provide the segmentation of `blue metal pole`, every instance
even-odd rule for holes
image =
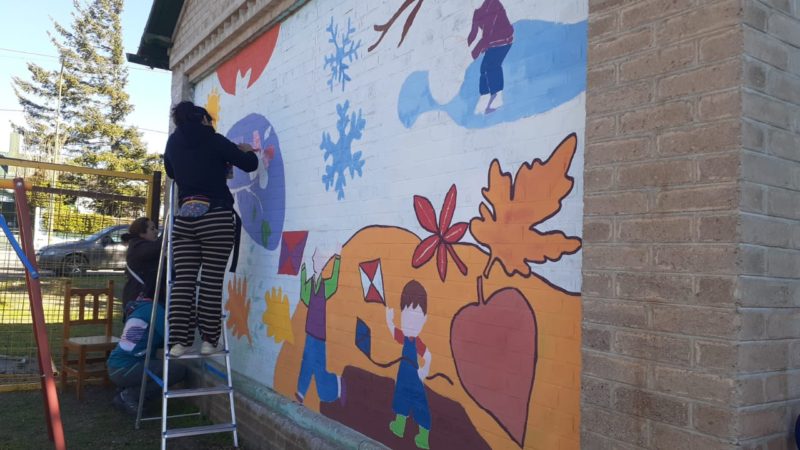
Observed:
[[[17,241],[14,237],[3,215],[0,213],[0,225],[8,239],[12,247],[21,261],[29,272],[32,279],[39,279],[39,273],[34,267],[28,259]]]

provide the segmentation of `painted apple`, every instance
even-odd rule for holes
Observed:
[[[514,441],[522,447],[524,443],[530,397],[532,392],[537,360],[537,326],[534,312],[523,294],[515,288],[503,288],[484,300],[482,277],[477,277],[478,301],[465,306],[456,313],[451,324],[450,340],[454,362],[461,382],[465,390],[479,406],[493,416]]]

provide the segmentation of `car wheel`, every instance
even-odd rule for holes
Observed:
[[[62,262],[60,273],[60,275],[73,277],[74,276],[79,276],[85,273],[88,267],[88,261],[82,255],[76,254],[71,254],[66,256]]]

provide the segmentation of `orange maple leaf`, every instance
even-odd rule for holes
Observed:
[[[518,273],[525,277],[530,276],[531,270],[528,263],[540,263],[559,260],[562,255],[575,253],[581,248],[580,237],[568,237],[561,231],[538,232],[534,226],[552,217],[560,211],[562,201],[573,188],[574,179],[567,174],[576,151],[577,138],[574,133],[566,137],[544,163],[536,158],[531,164],[523,163],[513,181],[510,173],[502,171],[498,160],[493,160],[490,167],[488,187],[482,189],[483,197],[487,200],[479,206],[480,217],[473,218],[470,223],[470,230],[476,241],[490,248],[491,254],[483,275],[487,278],[495,261],[499,262],[508,276]]]
[[[230,328],[233,335],[238,338],[246,336],[250,344],[253,344],[248,325],[248,319],[251,303],[247,295],[247,282],[246,278],[234,278],[228,282],[228,301],[225,307],[229,312],[226,324]]]

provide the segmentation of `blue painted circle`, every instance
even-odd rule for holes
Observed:
[[[261,148],[266,149],[272,146],[274,150],[274,157],[270,162],[268,170],[268,182],[265,189],[260,188],[258,176],[252,181],[249,174],[234,167],[234,177],[228,181],[229,188],[235,193],[235,199],[243,224],[243,229],[259,245],[269,250],[275,250],[279,245],[284,224],[286,201],[284,167],[278,137],[268,120],[259,114],[250,114],[234,124],[225,136],[235,143],[246,142],[255,146],[254,131],[261,137]],[[264,137],[269,129],[269,135]]]

